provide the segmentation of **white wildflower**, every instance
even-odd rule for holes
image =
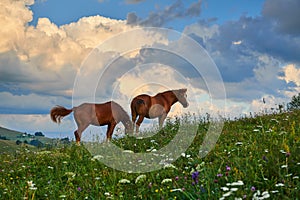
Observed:
[[[167,178],[163,180],[162,180],[161,184],[166,184],[164,183],[172,182],[172,179],[168,178]]]
[[[229,190],[234,192],[238,190],[238,188],[232,188]]]
[[[123,153],[135,153],[131,150],[124,150]]]
[[[220,188],[224,191],[229,191],[229,188],[227,187],[222,187]]]
[[[33,181],[27,181],[28,186],[30,190],[37,190],[37,186],[36,188],[34,183],[33,182]]]
[[[146,175],[142,174],[143,175],[139,175],[136,179],[135,181],[136,185],[138,183],[144,182],[146,179]]]
[[[180,188],[176,188],[178,189],[171,189],[170,192],[181,191],[183,190]]]
[[[274,186],[279,187],[283,187],[285,185],[282,183],[278,183]]]
[[[222,195],[223,197],[227,197],[231,195],[232,193],[232,191],[230,191]]]
[[[119,183],[125,184],[130,183],[130,180],[126,179],[121,179],[120,181],[119,179]]]
[[[165,164],[164,167],[164,169],[169,168],[177,169],[176,166],[175,166],[172,164]]]
[[[225,185],[229,186],[239,186],[244,185],[243,181],[240,180],[236,182],[228,183]]]

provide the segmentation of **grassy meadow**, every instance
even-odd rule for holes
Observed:
[[[166,164],[159,170],[146,173],[128,173],[116,170],[106,166],[92,156],[84,145],[78,146],[74,144],[52,148],[38,149],[23,147],[14,152],[4,151],[0,152],[0,199],[300,199],[300,111],[245,117],[234,120],[225,120],[223,130],[214,149],[203,158],[199,157],[199,150],[211,120],[205,117],[195,118],[187,123],[197,125],[197,133],[192,143],[187,150],[180,158],[170,164]],[[173,121],[167,121],[163,129],[150,137],[139,139],[127,136],[123,138],[112,140],[114,144],[127,151],[142,152],[155,151],[166,145],[176,135],[178,128],[193,117],[190,116]]]

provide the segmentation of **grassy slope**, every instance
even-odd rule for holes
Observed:
[[[28,148],[32,150],[36,149],[34,148],[36,147],[27,144],[25,145],[21,144],[23,145],[17,145],[15,141],[7,140],[0,140],[0,154],[5,153],[3,152],[9,153],[7,152],[12,153],[13,153],[17,151],[17,150],[21,150],[23,148]]]
[[[104,199],[108,198],[121,199],[215,199],[223,198],[230,199],[236,198],[251,199],[255,197],[263,197],[271,199],[299,199],[300,194],[299,190],[300,186],[299,178],[300,174],[300,111],[297,112],[263,116],[258,116],[254,118],[245,118],[234,121],[226,121],[221,135],[214,149],[204,158],[199,157],[199,150],[209,124],[203,119],[197,119],[198,130],[197,134],[189,148],[185,152],[188,156],[180,158],[173,162],[173,166],[148,173],[137,174],[118,171],[108,167],[100,162],[93,161],[92,156],[83,145],[79,147],[74,145],[36,153],[25,151],[14,156],[10,155],[0,155],[0,159],[6,161],[0,164],[0,181],[0,199],[22,198],[35,199],[59,199],[63,198],[70,199]],[[124,149],[136,152],[146,152],[150,149],[159,149],[169,143],[174,137],[180,125],[178,121],[174,123],[166,123],[164,130],[145,139],[137,139],[129,137],[111,141],[116,145]],[[31,188],[27,181],[33,181],[37,189]],[[145,175],[145,177],[137,181],[138,175]],[[122,179],[127,179],[131,183],[122,183]],[[159,155],[165,160],[164,155]]]
[[[23,133],[21,132],[16,131],[1,127],[0,128],[0,136],[5,137],[9,140],[10,140],[14,143],[18,140],[23,141],[27,140],[27,142],[28,142],[33,139],[38,140],[45,144],[46,143],[51,143],[53,140],[50,138],[39,136],[34,136],[34,138],[28,137],[30,136],[22,137]]]

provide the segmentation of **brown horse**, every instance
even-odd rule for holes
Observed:
[[[159,120],[159,127],[161,128],[166,117],[170,110],[172,105],[179,101],[183,106],[185,109],[188,105],[187,98],[186,100],[187,94],[186,96],[187,89],[180,89],[178,90],[172,90],[163,92],[158,94],[154,96],[150,96],[145,94],[139,95],[134,98],[131,103],[131,109],[132,119],[133,125],[135,122],[138,115],[139,117],[136,123],[136,133],[137,131],[138,133],[140,124],[142,123],[145,117],[149,119],[157,118],[158,116]]]
[[[61,106],[56,106],[51,109],[50,114],[51,118],[55,123],[59,123],[64,116],[69,115],[73,110],[75,119],[78,129],[74,133],[76,139],[76,143],[80,145],[80,141],[82,133],[89,125],[101,126],[108,125],[106,134],[107,138],[107,141],[111,140],[114,129],[116,125],[121,121],[125,127],[125,133],[131,132],[133,128],[132,129],[132,124],[129,116],[120,105],[115,102],[111,101],[101,104],[84,103],[71,109],[67,109]]]

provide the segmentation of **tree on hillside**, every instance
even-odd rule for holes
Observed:
[[[300,94],[299,92],[297,96],[295,95],[293,96],[291,102],[290,101],[287,105],[287,108],[289,111],[297,109],[300,109]]]
[[[35,132],[35,136],[40,136],[44,137],[44,134],[41,132]]]

